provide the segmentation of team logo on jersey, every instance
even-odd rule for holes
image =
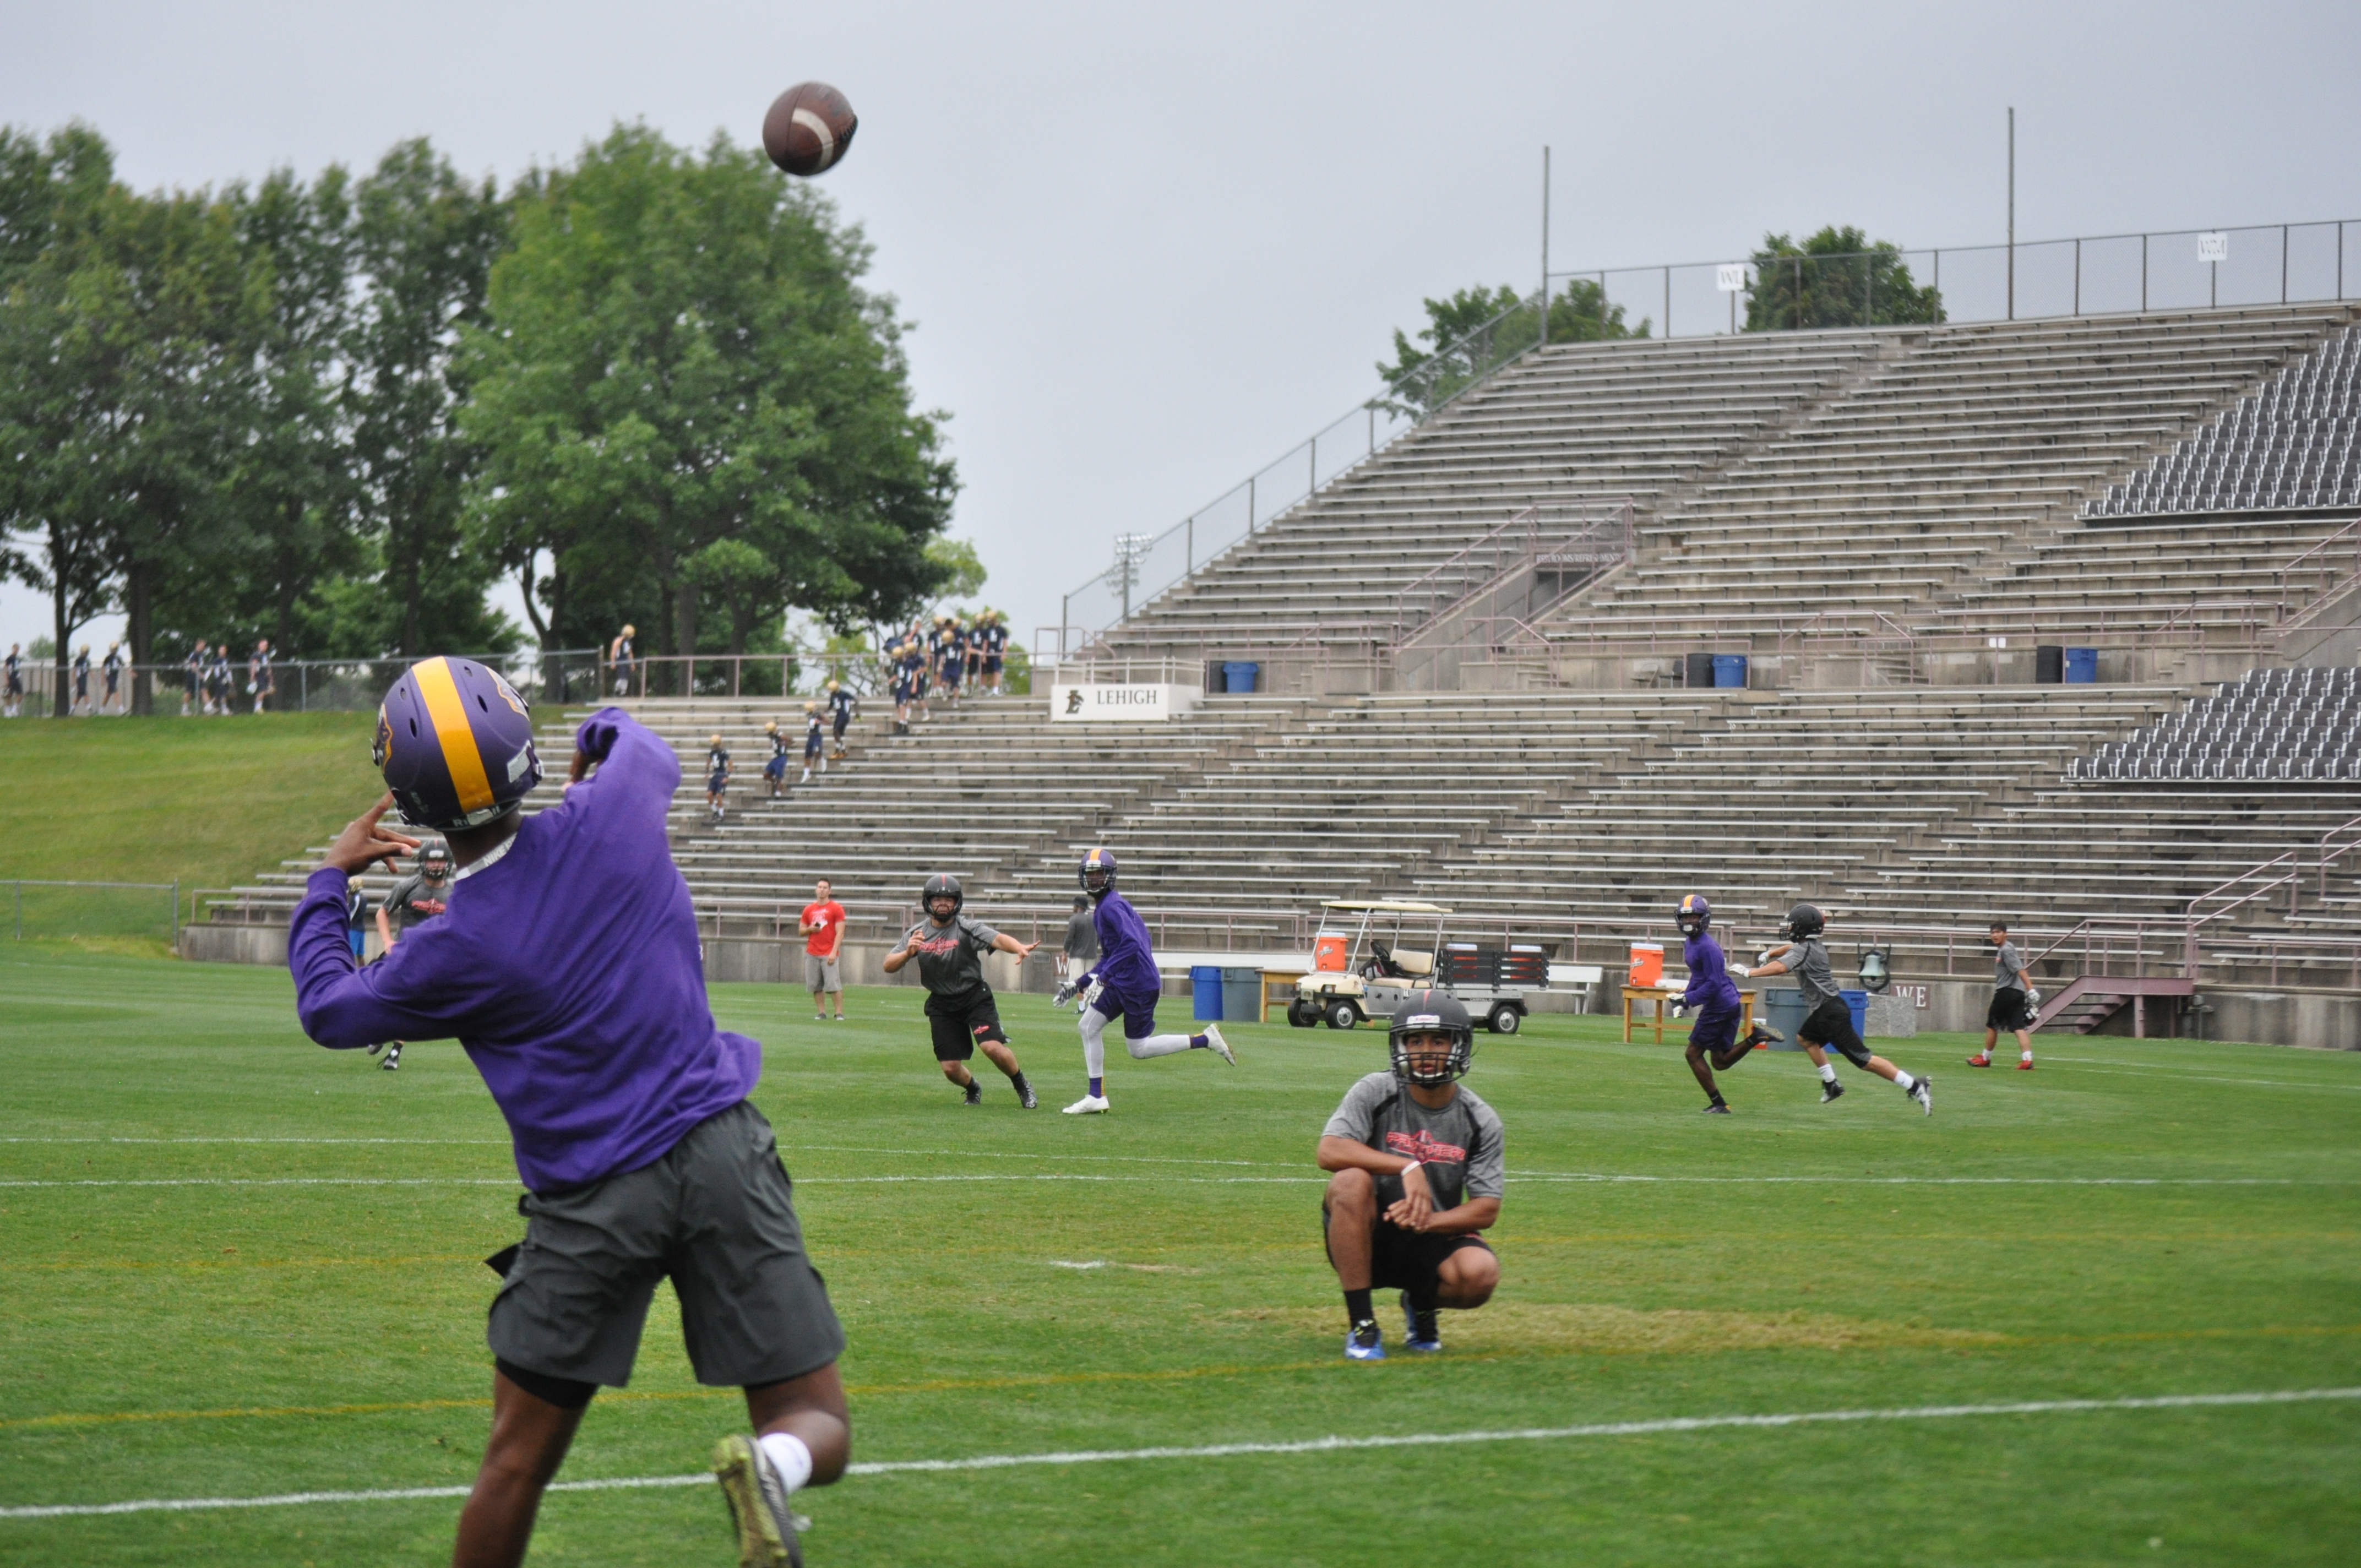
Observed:
[[[1385,1135],[1388,1151],[1422,1162],[1465,1163],[1467,1154],[1464,1148],[1434,1139],[1424,1128],[1412,1135],[1390,1131]]]

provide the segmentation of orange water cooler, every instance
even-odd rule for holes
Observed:
[[[1627,986],[1631,988],[1652,988],[1662,984],[1664,969],[1664,948],[1661,944],[1635,942],[1631,946]]]
[[[1316,933],[1313,952],[1315,972],[1342,973],[1346,968],[1349,948],[1348,938],[1335,931]]]

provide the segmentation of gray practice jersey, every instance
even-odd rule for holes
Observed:
[[[1472,1198],[1499,1198],[1504,1194],[1505,1157],[1502,1123],[1489,1105],[1461,1085],[1446,1106],[1433,1110],[1418,1102],[1390,1072],[1376,1072],[1353,1084],[1324,1128],[1322,1135],[1348,1139],[1381,1151],[1422,1162],[1430,1192],[1438,1209],[1451,1209]]]
[[[1817,935],[1794,943],[1786,953],[1774,961],[1783,963],[1798,982],[1807,1012],[1824,1003],[1840,1000],[1835,984],[1830,959],[1825,944]]]
[[[1994,992],[2023,990],[2026,982],[2023,974],[2026,960],[2020,948],[2011,940],[2001,945],[1996,956]]]
[[[920,923],[906,935],[903,945],[917,956],[922,981],[930,993],[949,999],[963,998],[986,989],[980,955],[991,949],[999,934],[995,930],[963,915],[955,916],[950,926],[938,926],[930,919]]]
[[[1100,950],[1094,921],[1091,912],[1078,910],[1071,916],[1063,940],[1063,951],[1067,957],[1086,960],[1098,958]]]

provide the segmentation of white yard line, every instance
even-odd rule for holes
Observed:
[[[1322,1453],[1370,1450],[1675,1434],[1720,1430],[1774,1429],[1810,1424],[1903,1421],[2097,1412],[2250,1407],[2361,1399],[2361,1387],[2320,1388],[2106,1398],[2084,1398],[1747,1415],[1693,1416],[1556,1427],[1392,1435],[1333,1435],[1311,1440],[1055,1452],[860,1463],[848,1466],[848,1475],[864,1476],[1127,1462]],[[0,1519],[32,1519],[465,1497],[468,1486],[302,1492],[244,1497],[153,1498],[108,1503],[0,1507]],[[709,1473],[557,1482],[550,1492],[690,1486],[712,1483]]]
[[[1511,1172],[1506,1179],[1512,1184],[1559,1185],[1665,1184],[1757,1185],[1762,1184],[1905,1186],[2292,1187],[2361,1185],[2361,1179],[2100,1177],[1762,1175],[1699,1176],[1582,1172]],[[0,1179],[0,1189],[198,1188],[519,1186],[513,1178],[402,1178],[340,1177],[239,1178],[191,1177],[144,1179]],[[1323,1176],[1222,1177],[1062,1172],[1062,1171],[796,1177],[797,1186],[942,1184],[992,1181],[1213,1185],[1305,1185],[1324,1183]]]

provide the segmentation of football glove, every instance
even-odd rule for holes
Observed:
[[[1080,989],[1076,983],[1070,980],[1060,981],[1055,989],[1052,1001],[1054,1008],[1063,1009],[1072,1001]]]
[[[2042,993],[2037,987],[2027,986],[2026,994],[2026,1004],[2028,1009],[2037,1009],[2041,1001]]]
[[[1726,963],[1726,970],[1732,978],[1741,979],[1750,978],[1751,972],[1747,965],[1733,960]]]
[[[1689,1010],[1686,1002],[1675,1003],[1670,1009],[1670,1016],[1675,1019],[1686,1018]]]

